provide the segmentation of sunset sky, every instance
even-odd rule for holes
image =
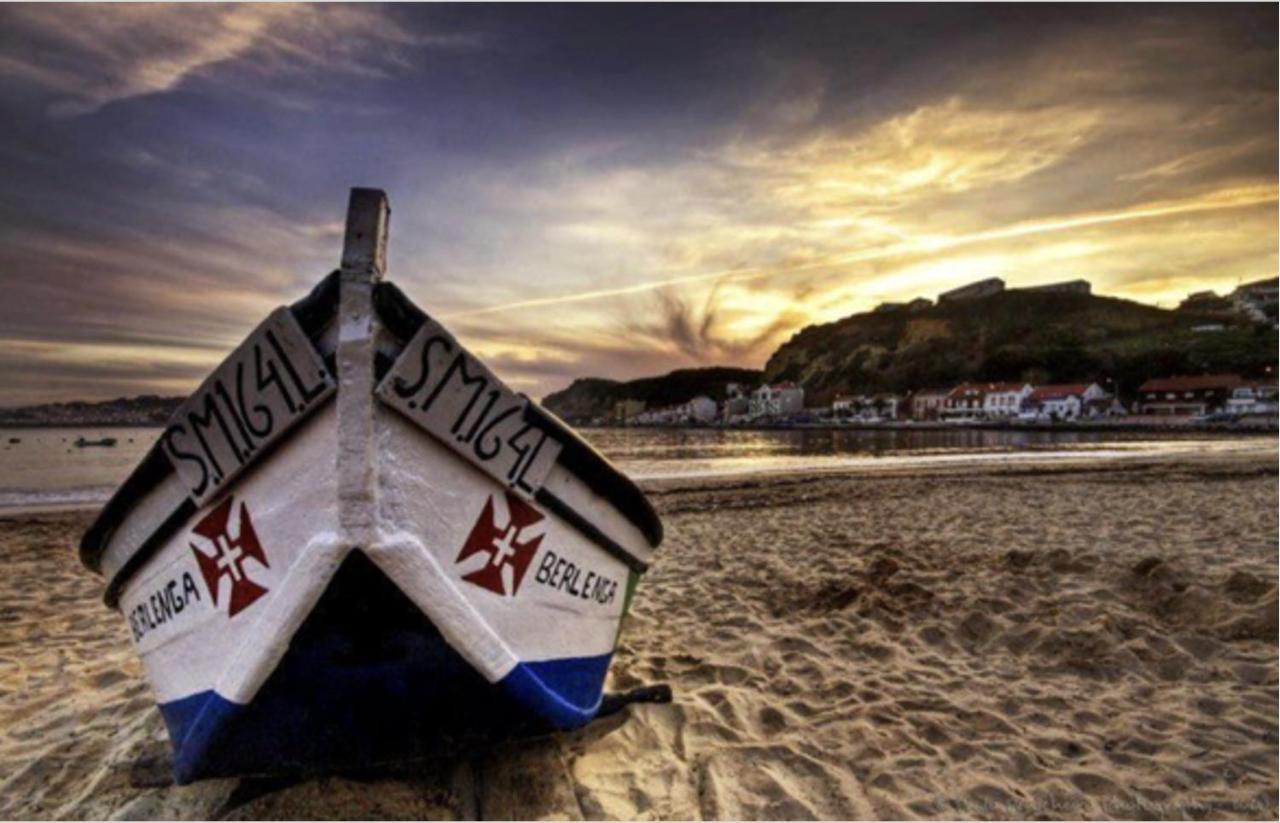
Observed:
[[[389,276],[517,388],[538,397],[580,376],[638,377],[696,364],[758,365],[799,327],[996,275],[1015,287],[1084,276],[1101,293],[1172,306],[1188,292],[1277,275],[1277,6],[699,6],[695,7],[69,6],[0,6],[0,404],[188,392],[272,307],[298,298],[337,264],[348,187],[384,187],[393,203]]]

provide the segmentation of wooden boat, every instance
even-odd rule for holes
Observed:
[[[584,725],[596,715],[622,618],[662,536],[661,522],[636,486],[558,419],[506,385],[391,283],[383,281],[389,208],[382,191],[355,188],[351,197],[341,266],[299,302],[273,311],[174,414],[158,442],[105,506],[82,540],[81,560],[106,579],[106,603],[124,614],[170,733],[175,780],[370,765],[437,752],[442,741]]]

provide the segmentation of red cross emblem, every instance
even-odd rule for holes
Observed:
[[[514,596],[545,534],[528,535],[526,529],[544,519],[544,515],[523,500],[507,492],[504,499],[490,496],[455,561],[467,570],[462,579],[500,595]]]
[[[269,567],[265,553],[258,539],[245,504],[240,504],[234,532],[231,527],[234,498],[229,497],[194,526],[193,532],[210,551],[206,553],[193,542],[189,544],[196,558],[214,604],[218,604],[222,578],[229,578],[230,585],[228,618],[233,617],[269,591],[249,578],[245,562],[251,558],[264,567]]]

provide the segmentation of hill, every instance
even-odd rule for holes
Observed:
[[[113,400],[96,402],[77,401],[6,408],[0,408],[0,425],[52,426],[67,425],[163,425],[184,398],[144,395],[131,398],[118,398]]]
[[[677,370],[665,375],[638,379],[624,382],[598,378],[578,378],[566,389],[547,395],[542,402],[545,407],[567,421],[581,423],[610,414],[615,403],[627,399],[643,401],[649,409],[679,404],[699,395],[707,395],[718,402],[724,399],[725,384],[733,381],[755,386],[761,379],[761,371],[726,367],[705,368]]]
[[[1035,383],[1114,378],[1126,394],[1149,377],[1227,371],[1255,377],[1277,362],[1277,335],[1270,327],[1211,312],[1163,309],[1126,300],[1085,294],[1042,293],[1013,290],[983,298],[936,305],[920,311],[886,311],[857,314],[832,323],[806,327],[781,346],[765,365],[767,381],[794,380],[805,386],[807,405],[826,404],[836,392],[902,391],[930,386],[948,386],[967,380],[1024,380]],[[1217,331],[1192,331],[1194,326],[1220,322],[1226,327]]]

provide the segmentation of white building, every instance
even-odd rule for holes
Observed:
[[[834,417],[867,422],[875,422],[897,419],[901,400],[898,396],[886,393],[866,395],[837,395],[832,404],[832,413]]]
[[[1038,386],[1028,395],[1021,408],[1024,415],[1057,420],[1073,420],[1089,415],[1089,410],[1099,408],[1096,402],[1109,396],[1096,382],[1089,384],[1055,384]]]
[[[858,396],[854,395],[836,395],[833,400],[831,409],[833,417],[851,417],[855,413],[857,406]]]
[[[1280,401],[1276,384],[1255,383],[1239,386],[1233,390],[1225,405],[1225,410],[1232,413],[1242,415],[1276,415],[1280,409]]]
[[[802,412],[804,407],[804,393],[802,388],[791,382],[785,382],[771,385],[767,384],[761,386],[752,393],[750,401],[750,415],[754,417],[777,416]]]
[[[1009,383],[990,383],[983,386],[982,408],[986,418],[1006,418],[1016,416],[1022,408],[1023,402],[1033,391],[1031,384],[1007,382]]]
[[[980,420],[984,415],[984,397],[986,388],[985,384],[975,383],[963,383],[950,390],[944,399],[938,414],[939,419],[951,422],[969,422]]]

